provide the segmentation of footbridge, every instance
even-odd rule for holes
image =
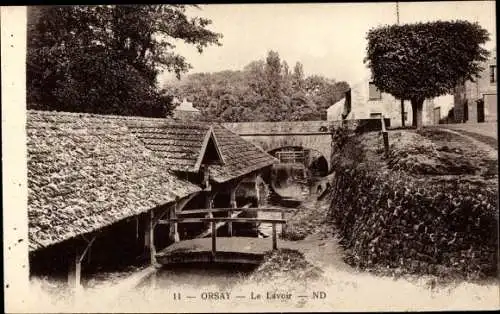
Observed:
[[[272,250],[277,250],[278,244],[277,225],[282,225],[281,234],[285,232],[285,209],[272,207],[266,208],[250,208],[245,206],[241,208],[215,208],[187,210],[175,213],[171,218],[159,221],[160,224],[169,224],[172,230],[177,230],[177,224],[186,223],[208,223],[210,228],[197,237],[190,239],[180,239],[176,242],[157,253],[155,257],[156,262],[161,265],[167,265],[189,263],[219,263],[242,264],[253,264],[257,265],[261,263],[266,253]],[[272,224],[272,238],[264,238],[232,236],[232,223],[267,223]],[[244,212],[281,212],[281,219],[245,218],[237,216]],[[224,236],[219,235],[217,229],[227,224],[230,232]],[[209,216],[193,218],[185,217],[200,214]],[[227,217],[212,217],[217,213],[223,213]]]

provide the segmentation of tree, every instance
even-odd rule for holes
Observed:
[[[269,51],[266,59],[265,72],[266,76],[265,76],[267,88],[267,96],[271,99],[278,100],[280,97],[282,83],[281,62],[280,57],[278,52],[270,50],[272,51]]]
[[[183,57],[175,53],[173,41],[180,40],[195,45],[200,53],[209,45],[220,45],[219,39],[223,36],[206,28],[212,21],[198,17],[190,18],[186,17],[186,5],[102,5],[100,6],[58,6],[30,7],[28,11],[28,43],[27,66],[28,100],[29,108],[131,115],[163,116],[170,111],[170,97],[162,94],[158,88],[156,78],[159,72],[163,70],[175,72],[178,77],[192,66]]]
[[[294,89],[299,90],[303,89],[304,87],[304,73],[303,66],[301,62],[296,62],[293,73],[292,78],[292,85]]]
[[[253,91],[259,95],[263,96],[265,95],[265,91],[267,87],[266,81],[264,80],[265,74],[266,62],[263,60],[251,61],[246,67],[245,65],[244,69],[245,77],[250,87]]]
[[[282,83],[283,81],[282,88],[282,92],[286,95],[291,95],[293,91],[292,92],[293,87],[292,84],[291,75],[288,64],[285,59],[282,62]]]
[[[482,69],[480,64],[488,58],[488,52],[480,46],[490,39],[488,32],[477,24],[464,21],[456,21],[448,22],[439,21],[433,22],[378,27],[370,30],[367,35],[368,43],[366,61],[372,72],[374,84],[383,92],[389,93],[399,99],[407,99],[411,101],[413,116],[413,127],[422,128],[422,119],[423,103],[426,98],[434,98],[451,92],[458,83],[464,80],[474,80]]]
[[[349,85],[345,82],[340,82],[320,76],[314,75],[304,79],[302,65],[298,63],[296,75],[300,83],[294,89],[292,85],[293,75],[289,70],[286,60],[280,60],[278,52],[270,51],[265,59],[256,60],[251,62],[240,71],[223,71],[211,73],[196,73],[188,75],[182,80],[168,83],[165,89],[181,98],[188,97],[195,107],[201,110],[203,119],[215,121],[225,121],[232,122],[243,121],[320,120],[326,118],[326,109],[342,98]]]

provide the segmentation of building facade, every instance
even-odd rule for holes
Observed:
[[[192,103],[187,101],[187,99],[184,99],[182,103],[174,101],[174,105],[178,105],[173,111],[173,115],[174,119],[179,120],[190,121],[194,121],[199,120],[201,116],[201,111],[195,108],[194,108]]]
[[[412,125],[412,111],[411,104],[409,100],[404,101],[403,106],[404,110],[402,114],[401,101],[388,93],[382,93],[371,81],[369,76],[360,82],[352,86],[350,90],[346,93],[345,97],[327,109],[327,120],[332,121],[346,119],[362,119],[379,118],[383,115],[386,118],[390,119],[390,123],[391,127],[402,127],[402,115],[404,116],[405,126]],[[424,103],[423,124],[428,125],[433,124],[433,109],[435,105],[435,100],[428,99]]]
[[[491,52],[490,58],[481,66],[485,69],[480,73],[480,77],[475,82],[467,81],[456,86],[454,93],[454,122],[463,123],[472,123],[493,122],[497,122],[497,75],[496,52],[496,47]]]

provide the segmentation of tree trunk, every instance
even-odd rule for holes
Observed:
[[[412,126],[417,129],[421,129],[423,125],[423,105],[424,99],[422,98],[413,98],[412,100],[411,98],[412,112]]]
[[[404,105],[404,101],[405,100],[401,99],[401,116],[402,126],[404,129],[405,125],[405,114],[404,116],[405,110]]]

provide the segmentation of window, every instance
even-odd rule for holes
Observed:
[[[491,65],[490,68],[490,83],[496,83],[497,79],[496,65]]]
[[[404,112],[403,114],[405,122],[406,121],[408,121],[408,112]]]
[[[370,82],[369,85],[369,100],[379,100],[383,97],[381,97],[381,93],[379,89],[377,88],[373,82]]]
[[[373,112],[375,113],[370,113],[370,118],[381,118],[382,116],[382,114],[381,113]]]

